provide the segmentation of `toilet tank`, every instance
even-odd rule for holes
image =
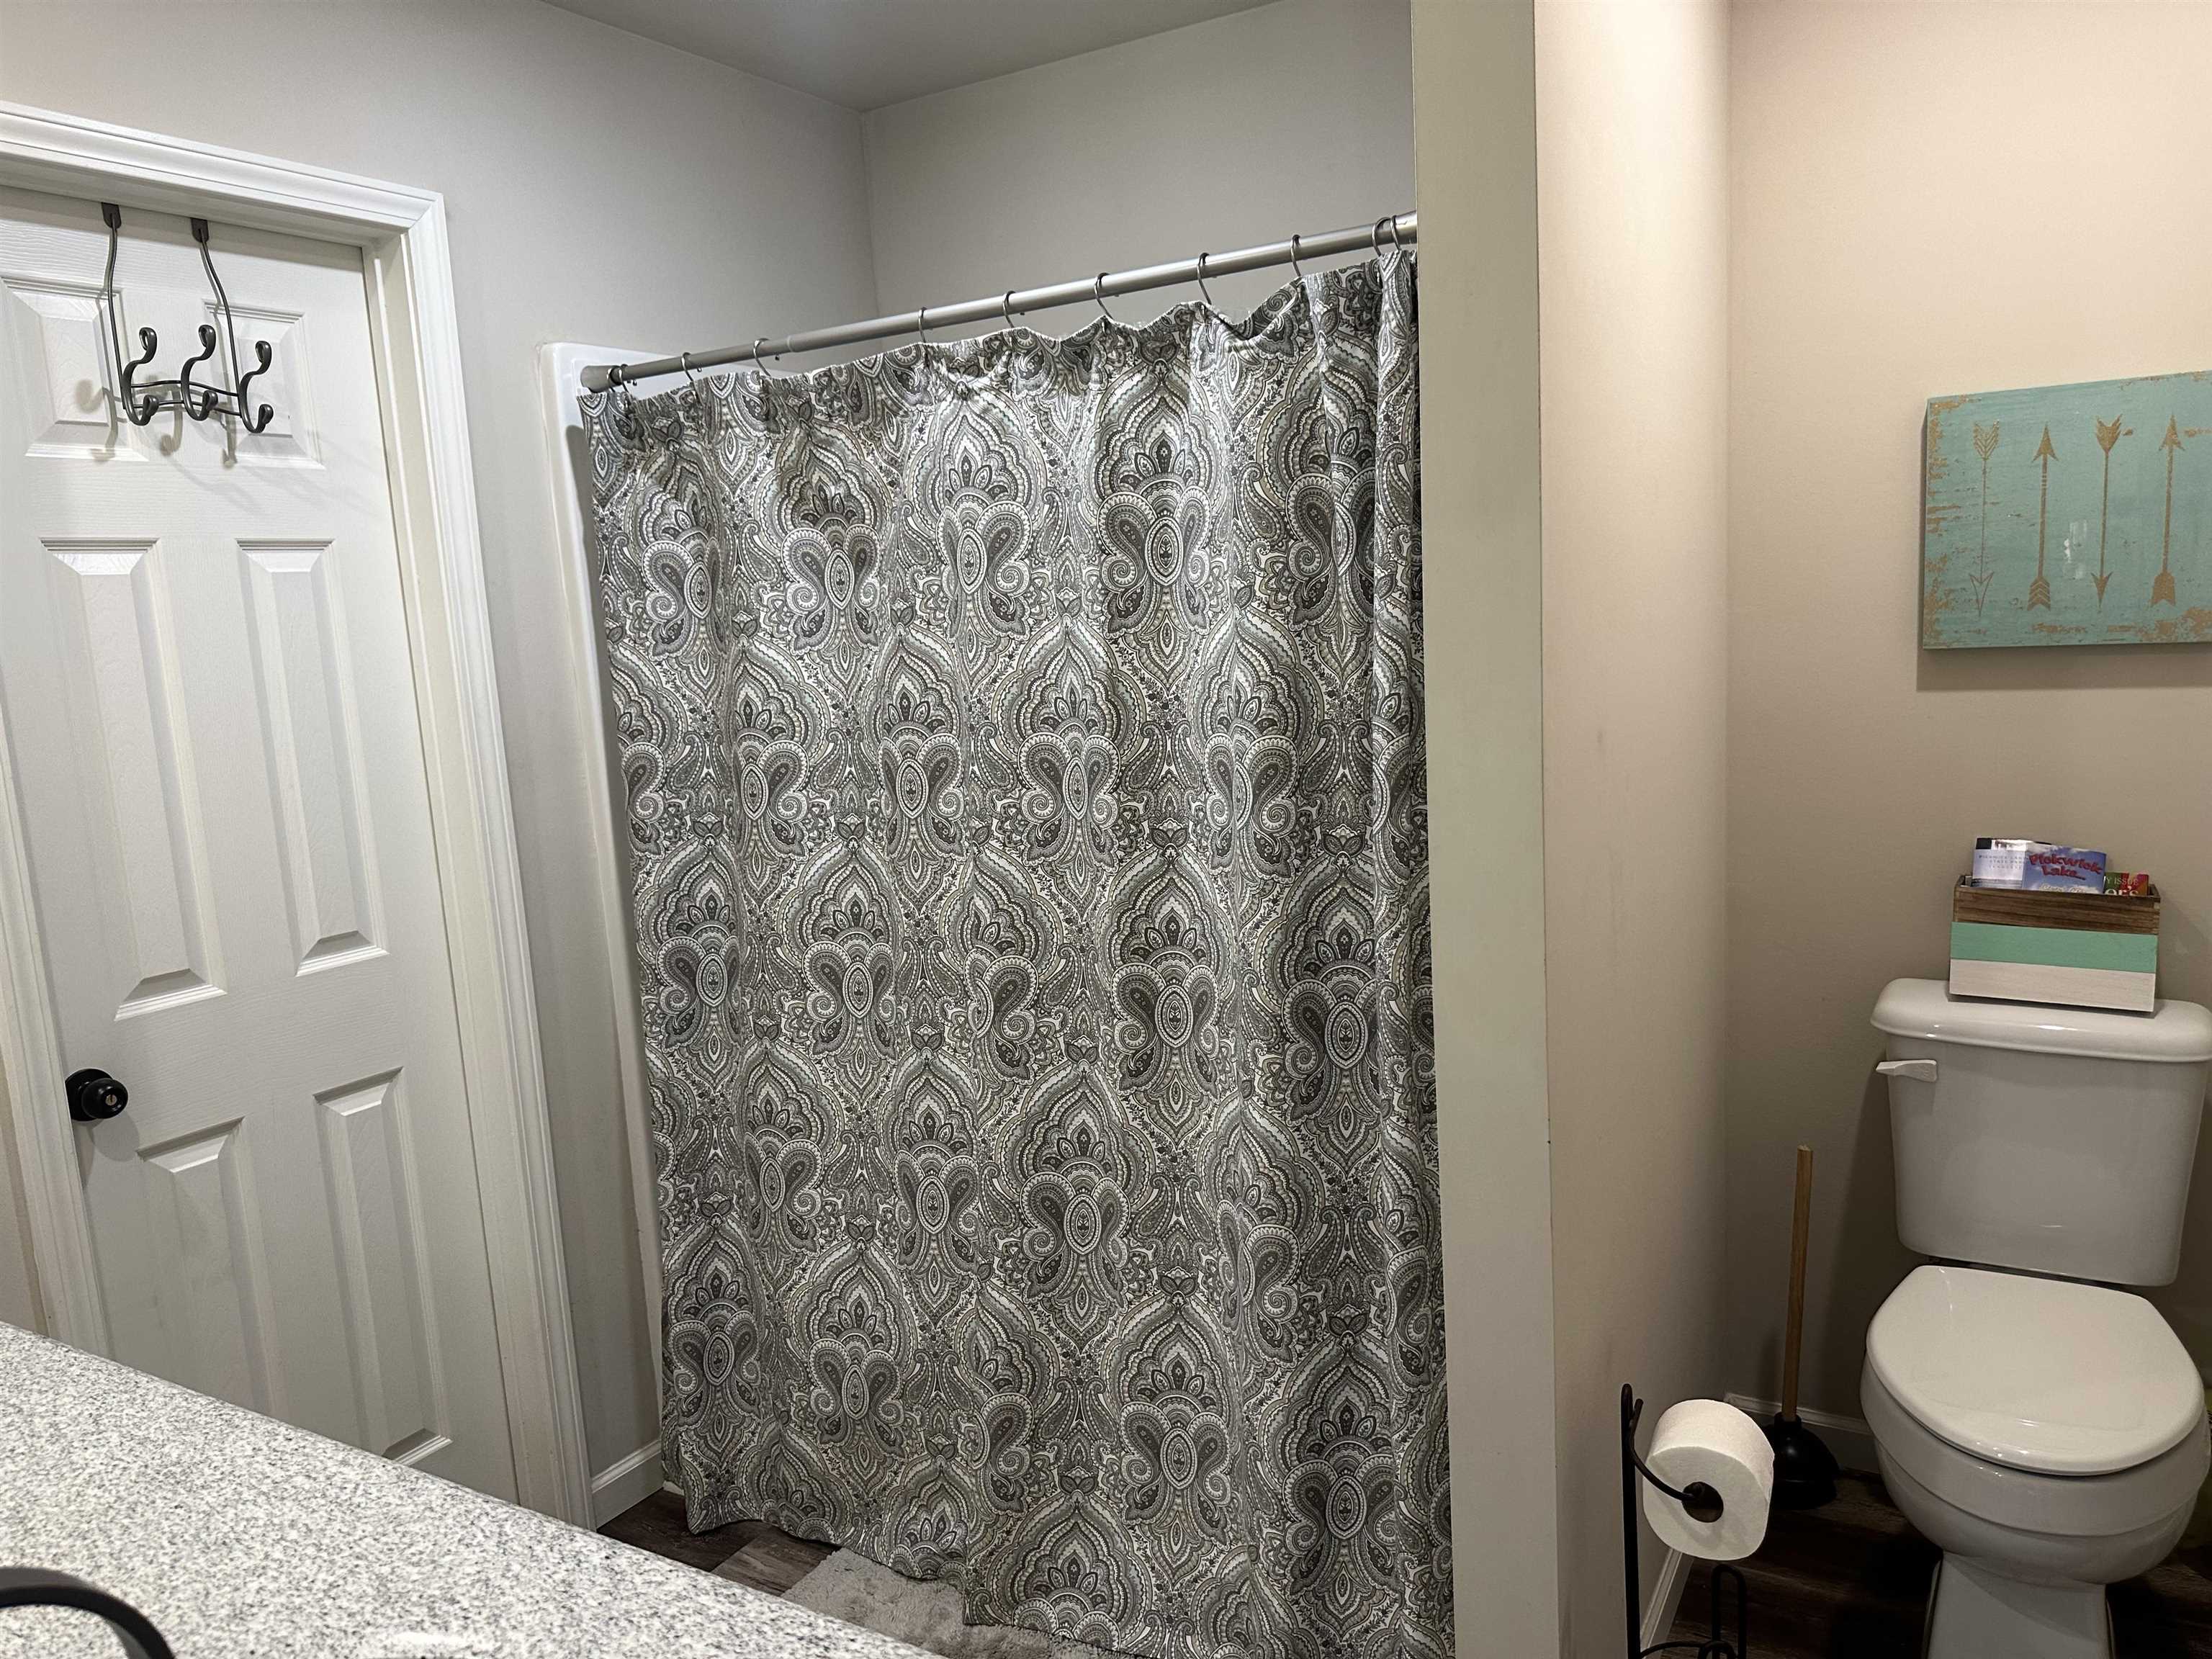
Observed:
[[[2149,1016],[1951,997],[1941,981],[1899,979],[1884,988],[1872,1018],[1888,1040],[1883,1073],[1890,1101],[1899,1238],[1921,1255],[2115,1284],[2164,1285],[2174,1279],[2212,1045],[2212,1012],[2193,1003],[2160,1000]]]

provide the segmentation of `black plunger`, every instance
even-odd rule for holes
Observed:
[[[1799,1373],[1813,1174],[1813,1150],[1801,1145],[1797,1155],[1790,1287],[1784,1359],[1783,1398],[1779,1412],[1765,1430],[1774,1453],[1773,1504],[1779,1508],[1795,1510],[1819,1507],[1835,1498],[1838,1465],[1831,1449],[1798,1417]]]

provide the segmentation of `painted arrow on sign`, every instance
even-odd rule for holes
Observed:
[[[2094,579],[2099,607],[2102,610],[2109,576],[2106,558],[2109,518],[2110,483],[2112,451],[2118,440],[2124,434],[2121,417],[2116,416],[2109,423],[2094,417],[2098,443],[2103,452],[2103,477],[2100,499],[2100,569]]]
[[[2051,594],[2045,571],[2045,553],[2047,540],[2048,489],[2050,462],[2057,457],[2047,422],[2044,427],[2040,442],[2033,458],[2039,461],[2041,468],[2037,573],[2029,587],[2028,608],[2051,608]]]
[[[2177,605],[2176,588],[2171,568],[2171,538],[2172,519],[2172,499],[2175,456],[2183,447],[2176,417],[2170,416],[2167,429],[2160,445],[2166,457],[2161,569],[2153,581],[2152,604]]]
[[[1972,442],[1981,464],[1980,548],[1977,563],[1969,578],[1975,590],[1977,614],[1984,611],[1988,588],[1996,573],[1990,563],[1988,544],[1989,474],[1990,460],[1999,442],[2001,422],[1993,422],[1985,426],[1977,422],[1972,427]]]

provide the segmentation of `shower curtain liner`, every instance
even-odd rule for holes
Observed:
[[[1189,305],[1134,329],[1103,319],[1064,340],[1017,329],[784,377],[742,373],[639,401],[625,388],[586,398],[608,647],[626,787],[664,1267],[665,1456],[696,1528],[750,1516],[962,1588],[968,1616],[1162,1659],[1448,1655],[1451,1607],[1431,1029],[1422,684],[1414,254],[1399,252],[1287,284],[1241,323]]]

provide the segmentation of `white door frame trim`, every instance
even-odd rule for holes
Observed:
[[[429,798],[490,1269],[495,1324],[520,1503],[589,1527],[591,1491],[550,1148],[549,1118],[492,654],[444,207],[441,195],[0,102],[0,184],[345,243],[362,249]],[[4,742],[0,744],[0,1056],[18,1149],[37,1284],[52,1335],[96,1353],[110,1347],[62,1082],[58,1039],[35,921],[20,805]]]

